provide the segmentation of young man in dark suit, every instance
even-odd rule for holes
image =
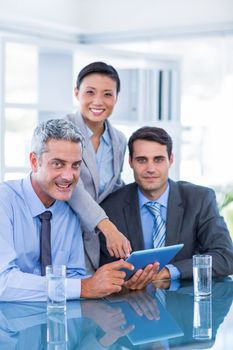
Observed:
[[[212,255],[213,265],[213,276],[222,276],[233,274],[233,248],[231,239],[225,223],[218,210],[214,190],[182,181],[175,182],[169,179],[169,170],[173,162],[174,157],[172,151],[172,140],[165,130],[155,127],[143,127],[134,132],[129,140],[129,162],[134,174],[135,182],[128,185],[108,196],[101,204],[110,219],[129,240],[133,250],[149,249],[154,247],[154,232],[160,230],[161,237],[159,246],[183,243],[184,247],[166,267],[154,278],[161,279],[192,278],[192,255],[197,254],[207,254]],[[100,234],[101,252],[100,265],[113,260],[107,252],[104,237]],[[150,205],[157,206],[160,218],[156,219],[151,210]]]

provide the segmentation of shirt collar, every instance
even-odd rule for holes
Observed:
[[[37,195],[34,190],[32,186],[31,179],[31,174],[30,174],[25,178],[23,180],[23,190],[25,198],[25,200],[29,208],[33,218],[34,217],[35,217],[47,210],[51,211],[53,213],[58,204],[59,201],[55,201],[55,202],[51,207],[47,208],[46,208]]]
[[[101,136],[101,137],[104,141],[107,145],[111,144],[111,139],[110,137],[108,124],[105,122],[104,127],[104,129],[105,127],[104,132]],[[87,133],[90,140],[93,135],[93,133],[91,129],[86,125],[87,131]]]
[[[159,203],[162,206],[166,208],[167,208],[169,192],[170,188],[169,182],[167,182],[167,186],[165,192],[157,199],[154,202]],[[143,205],[147,203],[148,201],[153,202],[147,199],[149,198],[145,197],[139,188],[138,186],[138,192],[139,204],[140,210],[143,206]]]

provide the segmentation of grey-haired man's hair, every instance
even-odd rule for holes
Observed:
[[[84,139],[78,127],[71,122],[64,119],[52,119],[47,121],[46,121],[39,124],[34,131],[31,144],[31,151],[33,152],[40,158],[42,154],[46,151],[46,145],[49,140],[63,140],[81,144],[82,150],[84,146]]]

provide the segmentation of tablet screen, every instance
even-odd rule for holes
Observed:
[[[152,264],[157,261],[161,264],[160,265],[159,271],[167,264],[168,264],[175,255],[182,249],[184,245],[183,244],[179,244],[175,245],[145,250],[135,251],[125,260],[129,262],[134,265],[134,270],[132,271],[133,270],[121,269],[126,272],[126,276],[125,278],[126,280],[130,278],[138,269],[145,268],[148,264]]]

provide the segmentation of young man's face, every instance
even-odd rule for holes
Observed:
[[[39,160],[34,152],[30,154],[30,159],[32,171],[32,185],[37,195],[46,207],[48,207],[56,200],[69,201],[80,175],[80,167],[82,159],[82,152],[81,145],[82,144],[63,140],[56,140],[52,139],[47,142],[46,147],[46,151],[41,156]]]
[[[129,159],[130,166],[133,169],[135,180],[143,194],[150,200],[155,200],[160,197],[165,190],[167,186],[167,184],[169,169],[173,162],[173,156],[172,154],[169,160],[166,146],[153,141],[137,140],[133,143],[133,152],[132,159]]]

